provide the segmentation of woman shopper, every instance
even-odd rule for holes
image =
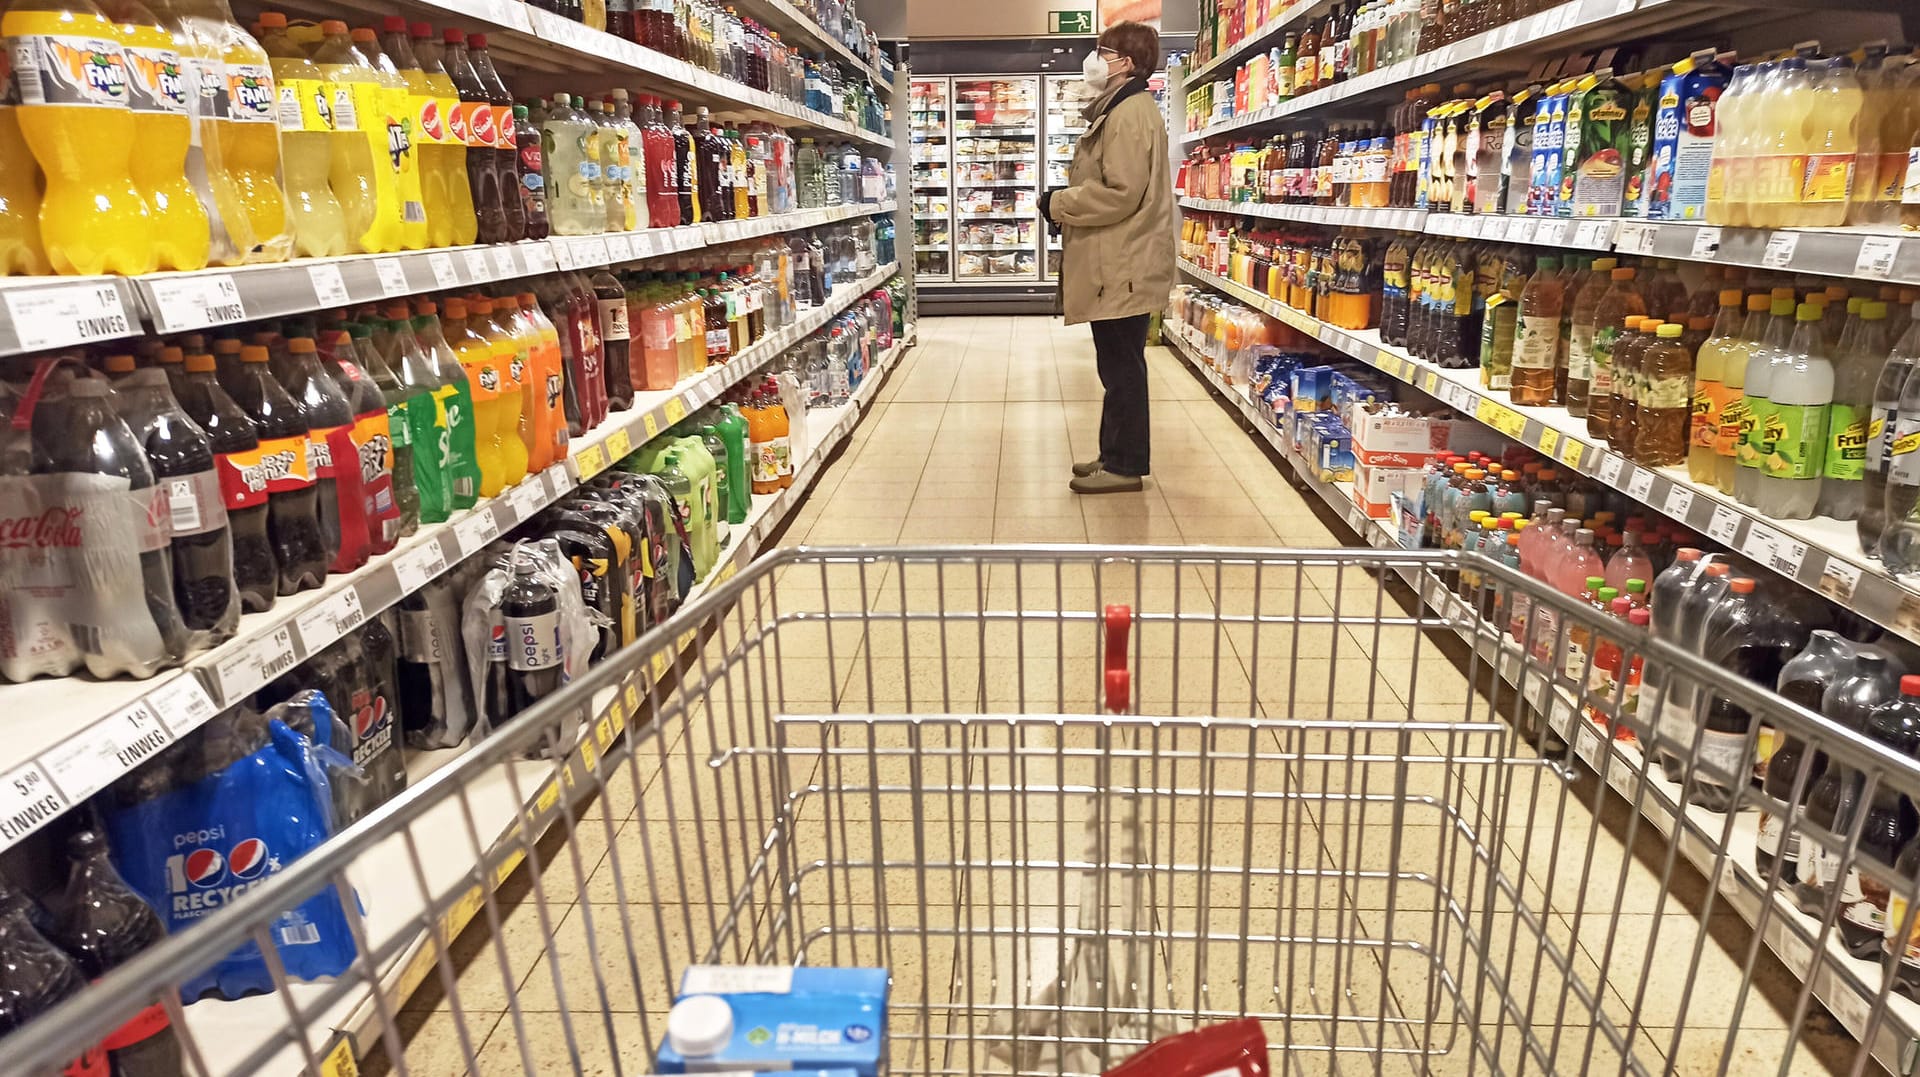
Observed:
[[[1151,313],[1163,310],[1175,280],[1175,229],[1167,128],[1147,82],[1160,60],[1159,36],[1151,26],[1123,21],[1105,29],[1082,67],[1087,87],[1096,94],[1083,111],[1086,127],[1076,146],[1067,186],[1044,193],[1039,203],[1043,218],[1062,228],[1064,247],[1060,287],[1066,324],[1090,322],[1099,374],[1105,391],[1097,459],[1073,465],[1072,491],[1085,494],[1138,491],[1150,469],[1148,394],[1144,349]]]

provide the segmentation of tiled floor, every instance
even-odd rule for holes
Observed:
[[[1265,1017],[1277,1074],[1624,1072],[1620,1044],[1644,1072],[1799,1073],[1848,1068],[1853,1044],[1818,1012],[1802,1025],[1784,1069],[1798,986],[1763,952],[1748,984],[1745,923],[1721,912],[1692,959],[1707,890],[1683,869],[1662,887],[1663,840],[1613,800],[1594,818],[1592,783],[1568,784],[1510,740],[1455,658],[1413,625],[1363,568],[1336,560],[1255,564],[1042,552],[1019,564],[1003,550],[982,555],[792,563],[773,570],[718,627],[700,670],[573,832],[581,864],[551,835],[545,873],[504,890],[498,937],[472,930],[460,940],[459,1016],[435,983],[400,1015],[410,1073],[520,1072],[646,1073],[678,971],[692,960],[886,964],[893,972],[892,1072],[1097,1071],[1104,1064],[1051,1042],[1063,1030],[1088,1043],[1182,1030],[1202,1018],[1247,1012]],[[1340,541],[1175,356],[1150,351],[1155,474],[1143,493],[1080,499],[1066,489],[1070,462],[1094,455],[1100,392],[1086,329],[1037,318],[933,319],[786,534],[787,546],[1092,543],[1100,546],[1336,547]],[[1129,603],[1135,712],[1176,718],[1133,726],[1099,722],[1099,608]],[[1145,939],[1134,948],[1066,939],[1074,930]],[[1089,857],[1153,870],[1080,871]],[[779,804],[793,805],[785,830],[768,843]],[[1010,714],[1083,716],[1013,724]],[[1089,799],[1091,788],[1152,791]],[[1072,986],[1051,991],[1064,958]]]

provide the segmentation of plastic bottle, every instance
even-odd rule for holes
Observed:
[[[1890,355],[1885,330],[1887,308],[1884,302],[1873,300],[1862,303],[1856,331],[1843,339],[1842,348],[1834,357],[1835,387],[1829,418],[1820,500],[1815,513],[1844,521],[1860,517],[1865,497],[1869,453],[1874,451],[1878,439],[1871,434],[1878,380]],[[1875,492],[1884,498],[1884,478]]]
[[[1690,764],[1695,744],[1695,701],[1702,686],[1687,675],[1667,669],[1658,699],[1659,706],[1653,721],[1653,732],[1658,736],[1656,751],[1667,779],[1679,784]],[[1705,637],[1705,622],[1710,611],[1728,591],[1731,579],[1730,565],[1698,559],[1695,573],[1683,576],[1677,619],[1673,623],[1673,636],[1667,637],[1678,646],[1698,654]],[[1658,625],[1661,608],[1660,596],[1656,594],[1652,607]],[[1646,683],[1649,688],[1654,684],[1650,667]]]
[[[1763,455],[1755,508],[1778,519],[1803,519],[1812,517],[1819,501],[1827,442],[1828,412],[1833,399],[1834,373],[1819,326],[1820,310],[1815,304],[1803,303],[1797,307],[1795,331],[1789,347],[1772,353],[1767,375],[1769,441],[1773,451]]]
[[[1711,335],[1699,348],[1695,356],[1694,386],[1688,434],[1687,461],[1689,478],[1696,483],[1706,485],[1715,484],[1719,458],[1714,447],[1730,395],[1724,379],[1730,353],[1737,353],[1741,320],[1742,293],[1736,288],[1721,290],[1718,296],[1718,313]]]
[[[680,101],[670,100],[665,103],[669,137],[672,141],[675,165],[675,184],[679,205],[679,224],[683,226],[703,222],[702,201],[696,170],[698,156],[692,133],[686,125],[686,113]]]
[[[1691,415],[1691,390],[1693,383],[1693,358],[1681,340],[1682,326],[1671,322],[1660,325],[1657,342],[1642,353],[1640,361],[1640,402],[1636,409],[1631,454],[1636,461],[1651,468],[1677,465],[1686,458],[1688,428]]]
[[[399,389],[396,378],[386,369],[365,323],[357,323],[321,336],[321,358],[328,374],[346,397],[354,416],[351,430],[352,458],[338,463],[341,470],[356,470],[370,552],[375,557],[391,550],[403,534],[411,534],[418,527],[418,497],[411,478],[411,449],[396,448],[385,385]]]
[[[1716,812],[1730,811],[1739,790],[1746,788],[1752,772],[1748,742],[1753,734],[1754,717],[1746,708],[1713,686],[1699,717],[1704,727],[1700,730],[1688,801]],[[1730,579],[1727,594],[1707,612],[1699,651],[1706,660],[1748,681],[1771,684],[1778,675],[1778,651],[1770,637],[1769,618],[1755,580],[1743,576]]]
[[[404,122],[401,130],[390,131],[391,144],[398,146],[403,139],[411,150],[410,159],[404,162],[403,192],[418,203],[420,220],[407,220],[407,249],[451,245],[453,229],[451,218],[453,208],[450,181],[440,151],[446,128],[435,92],[413,50],[407,22],[402,16],[384,16],[378,45],[386,61],[382,66],[400,77],[403,89],[396,89],[393,109]]]
[[[312,62],[326,82],[331,110],[329,184],[341,207],[354,250],[381,252],[399,249],[399,193],[388,169],[374,167],[375,144],[366,131],[385,102],[388,93],[377,72],[351,40],[346,24],[338,19],[321,22],[322,42],[314,49]]]
[[[1830,687],[1822,698],[1821,713],[1827,720],[1856,733],[1864,730],[1867,716],[1874,708],[1894,698],[1899,684],[1897,673],[1884,653],[1872,646],[1858,649],[1851,673]],[[1845,834],[1853,822],[1862,780],[1858,769],[1837,758],[1830,758],[1826,768],[1806,795],[1805,822],[1831,834]],[[1792,894],[1803,911],[1824,913],[1829,892],[1839,890],[1843,903],[1850,901],[1839,856],[1817,842],[1806,842],[1802,844],[1799,880]]]
[[[498,140],[498,128],[489,92],[472,61],[465,33],[455,28],[444,29],[442,61],[460,102],[449,124],[449,136],[463,140],[466,147],[465,169],[469,185],[469,197],[476,219],[474,240],[483,243],[504,242],[509,231],[503,202],[515,188],[503,187],[495,146]]]
[[[393,188],[398,216],[398,249],[417,250],[427,246],[428,228],[420,169],[420,156],[411,85],[382,47],[377,35],[370,28],[356,28],[351,34],[355,47],[372,65],[385,92],[376,100],[373,122],[363,123],[363,131],[373,143],[373,159],[377,167],[384,167]],[[404,28],[404,21],[390,16],[388,22]],[[403,33],[398,39],[403,48],[408,44]]]
[[[1797,198],[1783,201],[1773,223],[1780,226],[1837,227],[1846,222],[1848,206],[1856,188],[1860,134],[1864,96],[1851,60],[1844,55],[1827,60],[1810,87],[1793,151],[1804,158],[1803,173],[1798,179]]]
[[[551,102],[542,131],[543,163],[547,178],[549,220],[553,233],[559,235],[582,235],[603,232],[606,226],[604,202],[599,184],[599,128],[582,112],[577,111],[563,94]]]
[[[317,490],[308,445],[308,423],[302,411],[268,367],[268,348],[258,345],[244,345],[240,350],[242,365],[232,396],[253,422],[259,440],[257,462],[242,471],[242,480],[255,489],[264,489],[267,497],[267,530],[278,574],[278,593],[284,596],[318,586],[325,577],[332,552],[321,524]]]
[[[451,510],[471,507],[477,500],[481,477],[477,443],[477,414],[473,405],[472,390],[461,361],[446,340],[436,304],[431,301],[417,302],[411,328],[421,347],[421,360],[435,387],[434,437],[440,448]],[[464,320],[464,306],[459,320]]]
[[[1736,479],[1735,494],[1746,505],[1757,506],[1764,459],[1772,454],[1777,429],[1771,424],[1770,373],[1775,352],[1785,352],[1791,339],[1795,306],[1789,289],[1776,289],[1770,301],[1769,315],[1759,342],[1749,353],[1744,390],[1746,413],[1743,417],[1742,443],[1738,453],[1740,470]]]
[[[1914,370],[1920,366],[1920,334],[1913,329],[1920,321],[1914,321],[1892,349],[1880,371],[1874,390],[1874,411],[1869,426],[1870,447],[1864,477],[1863,507],[1857,531],[1864,551],[1879,556],[1893,530],[1908,519],[1920,491],[1920,456],[1913,451],[1920,448],[1920,417],[1912,409],[1920,406],[1920,398],[1909,400],[1906,390]],[[1913,554],[1904,548],[1911,538],[1902,538],[1901,564],[1908,564]],[[1900,438],[1911,435],[1903,444]]]
[[[517,425],[505,428],[503,397],[508,395],[508,377],[487,337],[488,319],[478,309],[483,302],[490,314],[491,302],[483,299],[471,301],[450,298],[444,302],[443,332],[465,374],[471,394],[474,420],[474,451],[479,470],[479,496],[493,497],[506,487],[507,457],[503,442],[508,435],[517,436]],[[514,384],[510,395],[518,402],[518,385]]]
[[[682,223],[673,136],[662,118],[660,98],[649,94],[641,97],[640,128],[641,132],[640,147],[635,153],[635,168],[644,173],[644,189],[650,227],[676,227]]]
[[[273,607],[278,587],[278,570],[274,546],[269,537],[268,493],[259,471],[261,462],[260,441],[254,423],[215,380],[213,356],[199,353],[184,357],[185,372],[175,390],[181,406],[207,436],[227,528],[233,583],[244,612],[259,612]]]
[[[89,275],[112,272],[134,276],[155,269],[155,224],[132,174],[136,126],[130,98],[128,63],[119,29],[88,0],[16,0],[0,18],[0,30],[12,53],[13,80],[19,101],[12,109],[25,141],[45,176],[39,216],[42,247],[55,273]],[[24,162],[12,161],[8,169],[22,167]]]
[[[634,121],[627,91],[615,88],[610,94],[607,109],[607,127],[602,146],[603,172],[607,172],[606,191],[607,227],[609,231],[630,231],[650,227],[645,194],[645,172],[639,165],[644,152],[641,133]]]
[[[284,388],[300,409],[308,425],[308,460],[314,481],[323,541],[331,556],[331,571],[348,572],[364,563],[369,554],[369,536],[364,515],[360,510],[358,472],[351,437],[355,414],[344,393],[320,365],[316,341],[306,336],[288,340],[286,361],[275,369]]]
[[[72,957],[81,974],[96,980],[165,940],[167,930],[155,909],[126,882],[110,861],[108,844],[92,823],[73,832],[66,841],[69,874],[62,903],[63,913],[52,926],[52,939]],[[106,1056],[102,1071],[114,1074],[182,1074],[188,1072],[179,1041],[165,1008],[155,1003],[109,1035],[100,1049]]]
[[[139,0],[104,0],[100,8],[119,29],[125,52],[129,98],[133,119],[132,178],[148,208],[158,269],[167,270],[196,270],[206,266],[210,253],[212,225],[184,171],[192,137],[192,121],[188,114],[188,87],[175,37]]]
[[[566,455],[568,426],[563,403],[565,381],[555,334],[553,351],[529,311],[538,308],[537,299],[531,292],[496,298],[496,318],[515,339],[517,357],[521,360],[522,404],[521,432],[528,456],[527,465],[529,472],[540,472]]]
[[[261,15],[262,45],[269,57],[281,98],[279,110],[286,187],[295,240],[294,253],[304,257],[329,257],[359,250],[329,179],[335,135],[332,128],[336,117],[330,83],[302,46],[289,38],[285,14],[266,12]]]
[[[1565,301],[1558,258],[1551,256],[1541,256],[1520,295],[1513,358],[1512,400],[1517,405],[1547,405],[1553,400],[1560,325]]]
[[[1644,300],[1635,283],[1636,270],[1629,267],[1618,267],[1609,272],[1609,286],[1595,304],[1589,357],[1591,377],[1588,392],[1587,416],[1589,436],[1605,440],[1611,432],[1613,381],[1613,350],[1629,316],[1646,314]],[[1569,399],[1573,398],[1578,363],[1569,377]],[[1575,333],[1576,349],[1581,325],[1576,313]]]
[[[504,305],[509,301],[477,296],[468,299],[469,329],[484,335],[491,353],[491,368],[499,373],[500,387],[496,401],[497,411],[495,442],[501,465],[502,487],[516,486],[527,477],[533,441],[528,428],[532,418],[526,405],[529,354],[525,343],[514,330]]]
[[[446,48],[434,39],[431,26],[417,21],[408,27],[412,52],[422,72],[427,89],[420,103],[421,127],[425,142],[422,158],[423,193],[427,199],[430,241],[434,246],[467,245],[476,241],[478,227],[468,170],[468,130],[460,117],[461,97],[445,62]],[[436,206],[444,207],[444,213],[436,212]]]
[[[1776,691],[1786,699],[1817,714],[1826,691],[1852,670],[1854,650],[1849,642],[1832,630],[1814,629],[1805,647],[1782,667],[1776,681]],[[1825,754],[1816,752],[1808,764],[1805,741],[1788,734],[1766,762],[1763,791],[1790,806],[1802,802],[1827,765]],[[1798,827],[1792,834],[1785,833],[1784,820],[1764,811],[1759,822],[1754,866],[1765,880],[1779,863],[1780,882],[1789,887],[1798,882],[1801,843]],[[1803,780],[1799,772],[1804,764],[1809,769]]]
[[[1597,258],[1594,262],[1585,283],[1572,299],[1568,334],[1568,370],[1564,398],[1570,414],[1577,417],[1585,416],[1588,412],[1593,371],[1592,348],[1597,322],[1598,305],[1612,284],[1611,273],[1618,266],[1614,258]]]
[[[515,101],[494,67],[489,55],[486,34],[473,34],[468,37],[467,55],[476,81],[492,106],[492,149],[498,196],[501,232],[493,242],[515,242],[525,237],[525,220],[519,199],[511,196],[520,188],[518,168],[518,143],[512,107]],[[483,234],[482,242],[489,242]]]

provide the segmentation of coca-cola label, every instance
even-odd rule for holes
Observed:
[[[83,544],[81,518],[84,511],[80,506],[60,504],[49,506],[37,513],[16,514],[0,517],[0,551],[40,551],[62,549],[79,549]]]
[[[223,529],[226,525],[226,514],[219,474],[216,468],[183,476],[169,476],[159,480],[167,505],[169,529],[173,536],[180,537],[202,534]]]

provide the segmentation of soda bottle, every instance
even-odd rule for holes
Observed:
[[[561,446],[565,444],[565,421],[561,401],[563,382],[557,359],[551,369],[547,368],[544,342],[521,306],[518,295],[508,295],[495,299],[495,319],[514,339],[517,358],[521,365],[522,409],[519,427],[527,453],[527,467],[530,472],[543,471],[555,458],[557,423]]]
[[[540,576],[529,559],[510,557],[510,578],[499,599],[499,612],[504,627],[507,646],[505,666],[505,715],[518,714],[560,688],[565,679],[564,664],[565,654],[557,597],[551,584]]]
[[[382,182],[382,225],[390,231],[394,249],[418,250],[426,246],[428,232],[420,179],[418,148],[414,141],[410,87],[380,45],[377,35],[369,28],[354,28],[351,41],[373,68],[379,92],[367,99],[361,135],[371,142],[373,164]]]
[[[434,426],[451,509],[470,508],[477,500],[481,477],[477,445],[477,421],[471,386],[459,358],[446,341],[435,303],[423,300],[416,303],[412,329],[421,346],[422,363],[436,385]]]
[[[1920,365],[1920,321],[1913,321],[1888,355],[1876,382],[1874,412],[1869,431],[1871,445],[1865,476],[1864,506],[1859,525],[1859,537],[1866,552],[1884,557],[1896,531],[1905,526],[1915,504],[1920,501],[1920,456],[1913,451],[1920,448],[1920,436],[1902,438],[1920,431],[1920,391],[1910,400],[1907,393],[1913,370]],[[1899,562],[1889,561],[1888,568],[1896,572],[1913,563],[1912,537],[1900,538]]]
[[[187,637],[168,643],[185,653],[205,649],[233,635],[239,613],[239,601],[233,582],[234,562],[213,448],[207,435],[177,402],[164,372],[155,365],[132,370],[131,356],[115,356],[108,360],[109,371],[120,365],[129,371],[115,382],[114,405],[144,452],[163,493],[170,537],[167,547],[176,599]]]
[[[543,162],[545,168],[549,219],[553,233],[561,235],[581,235],[605,231],[605,211],[598,179],[600,166],[598,157],[599,129],[585,113],[575,109],[566,95],[557,95],[550,104],[542,130]]]
[[[1718,472],[1718,456],[1714,446],[1730,394],[1724,380],[1730,353],[1737,351],[1743,294],[1737,287],[1720,291],[1718,295],[1718,312],[1711,334],[1696,351],[1694,387],[1688,435],[1687,462],[1689,478],[1700,484],[1715,484]]]
[[[1689,801],[1717,812],[1729,811],[1750,773],[1747,744],[1755,719],[1743,706],[1711,687],[1700,718],[1705,728],[1700,731]],[[1767,618],[1753,578],[1731,578],[1726,595],[1708,611],[1699,650],[1707,660],[1749,681],[1771,684],[1778,674],[1778,663],[1771,659],[1776,650],[1768,636]]]
[[[267,529],[278,574],[278,593],[285,596],[321,585],[334,551],[322,529],[318,494],[308,446],[308,418],[270,371],[268,349],[255,344],[241,348],[242,370],[234,387],[234,398],[255,425],[259,440],[257,463],[243,469],[239,480],[267,494]]]
[[[67,841],[67,853],[71,866],[64,899],[64,913],[54,925],[54,941],[71,956],[81,973],[95,980],[163,941],[167,931],[153,907],[127,884],[109,860],[106,839],[90,824],[74,832]],[[185,1073],[182,1051],[165,1006],[155,1002],[108,1036],[103,1044],[112,1074],[169,1075]]]
[[[1685,649],[1697,651],[1708,612],[1727,591],[1731,572],[1729,565],[1708,559],[1697,552],[1678,572],[1672,566],[1657,580],[1652,605],[1655,634]],[[1658,740],[1652,747],[1668,780],[1677,784],[1683,776],[1693,747],[1695,697],[1700,687],[1691,678],[1655,664],[1645,671],[1642,696],[1655,706],[1650,722]]]
[[[355,471],[365,532],[372,556],[391,551],[400,536],[417,526],[417,502],[409,525],[396,496],[395,487],[399,478],[387,399],[370,367],[382,365],[367,326],[356,323],[351,330],[334,330],[323,353],[326,371],[348,402],[353,419],[349,432],[351,458],[338,461],[339,470]]]
[[[470,726],[472,709],[457,625],[458,614],[451,583],[443,577],[401,597],[397,608],[398,636],[396,687],[406,747],[419,750],[454,747],[464,740]]]
[[[420,67],[430,97],[420,101],[422,137],[425,141],[422,157],[423,190],[428,205],[430,242],[435,246],[466,245],[475,242],[478,228],[467,171],[468,151],[465,124],[457,122],[461,98],[444,62],[442,43],[434,40],[430,25],[417,21],[409,26],[412,54]]]
[[[324,39],[313,49],[312,62],[321,74],[331,112],[319,122],[329,131],[328,182],[342,209],[346,229],[355,250],[374,252],[399,250],[397,191],[384,169],[376,169],[373,156],[377,149],[363,126],[375,123],[374,112],[382,110],[387,92],[374,67],[354,44],[345,21],[325,19],[319,26]]]
[[[502,230],[499,236],[491,241],[482,236],[482,242],[517,241],[525,237],[526,222],[520,200],[512,195],[521,187],[518,169],[518,139],[512,111],[513,98],[495,69],[487,49],[487,40],[485,34],[473,34],[468,37],[468,59],[478,84],[483,87],[492,106],[492,147]]]
[[[543,134],[540,128],[529,122],[527,106],[515,104],[514,111],[520,184],[518,188],[525,222],[527,239],[546,239],[550,233],[544,172]]]
[[[375,382],[387,401],[389,437],[392,448],[395,499],[400,515],[400,534],[411,534],[421,520],[431,523],[444,521],[450,510],[446,479],[444,453],[439,444],[441,427],[436,423],[434,393],[436,381],[426,364],[404,303],[394,303],[385,308],[387,352],[374,348],[375,360],[369,362]]]
[[[593,663],[620,647],[622,618],[631,606],[631,596],[621,594],[615,575],[616,563],[623,574],[626,567],[621,551],[628,544],[625,532],[589,519],[585,514],[586,501],[558,505],[543,516],[541,529],[544,536],[555,541],[578,574],[583,601],[588,609],[603,616],[599,640],[587,657]]]
[[[1817,714],[1826,691],[1849,672],[1853,663],[1853,646],[1836,632],[1820,628],[1812,632],[1806,646],[1782,667],[1775,685],[1779,695]],[[1762,788],[1767,794],[1791,806],[1801,801],[1826,767],[1825,753],[1816,753],[1808,766],[1805,742],[1789,734],[1766,762]],[[1765,880],[1778,862],[1781,883],[1791,887],[1799,879],[1800,840],[1798,832],[1785,833],[1785,820],[1763,811],[1758,827],[1754,866]],[[1809,771],[1803,780],[1798,771],[1806,764]],[[1799,800],[1793,791],[1799,785]]]
[[[1779,519],[1810,519],[1819,501],[1827,442],[1828,411],[1833,398],[1834,374],[1820,326],[1821,309],[1813,303],[1801,303],[1796,310],[1796,327],[1789,347],[1772,351],[1766,376],[1768,405],[1763,441],[1771,444],[1771,451],[1762,454],[1754,507]]]
[[[595,422],[602,403],[594,398],[590,386],[586,385],[582,361],[572,327],[568,324],[570,300],[558,276],[548,276],[534,282],[542,321],[555,332],[554,346],[558,349],[558,364],[562,373],[561,398],[570,438],[582,436]]]
[[[1830,721],[1855,732],[1863,732],[1871,710],[1896,696],[1898,677],[1884,652],[1870,646],[1858,649],[1851,673],[1830,687],[1822,697],[1821,712]],[[1806,795],[1805,822],[1832,834],[1845,834],[1852,821],[1862,779],[1858,769],[1832,757]],[[1823,913],[1828,892],[1839,887],[1844,908],[1850,899],[1844,890],[1851,877],[1840,870],[1841,859],[1818,842],[1802,843],[1799,880],[1792,894],[1803,911]]]
[[[590,279],[597,309],[597,328],[602,350],[602,367],[606,396],[612,409],[625,410],[633,406],[635,390],[645,384],[646,378],[634,378],[630,365],[631,332],[626,289],[608,270],[601,269],[594,272]]]
[[[406,230],[408,249],[448,245],[452,229],[447,217],[450,210],[448,186],[438,158],[428,155],[446,135],[439,104],[412,47],[407,21],[402,16],[385,16],[377,46],[382,56],[375,63],[400,80],[391,110],[400,124],[388,128],[395,147],[404,142],[410,151],[403,159],[403,192],[409,197]],[[413,206],[417,205],[419,220],[412,220]]]
[[[50,941],[29,915],[37,904],[0,881],[0,891],[7,899],[0,902],[0,1035],[13,1033],[84,989],[87,983],[71,958]],[[64,1073],[91,1074],[106,1071],[109,1064],[97,1046],[65,1066]]]
[[[348,572],[366,561],[370,545],[367,524],[360,500],[359,477],[352,440],[354,413],[345,395],[321,366],[315,341],[308,336],[289,339],[287,361],[277,372],[282,384],[306,420],[309,467],[315,485],[317,506],[325,548],[331,553],[331,571]]]
[[[626,89],[616,89],[611,92],[606,108],[607,128],[602,144],[603,172],[607,172],[607,227],[609,231],[630,231],[649,227],[645,197],[645,170],[636,168],[636,155],[643,153],[640,132],[632,117],[632,111]]]
[[[698,153],[693,135],[686,125],[687,115],[682,103],[676,100],[670,100],[665,103],[669,121],[668,132],[672,140],[675,165],[674,189],[677,193],[679,204],[678,223],[684,225],[700,223],[707,218],[703,216],[703,194],[699,187],[698,166]]]
[[[1889,885],[1872,863],[1894,865],[1904,846],[1914,838],[1915,828],[1910,821],[1912,810],[1897,787],[1884,781],[1876,783],[1861,820],[1856,855],[1870,865],[1864,870],[1853,868],[1842,894],[1843,905],[1837,923],[1845,946],[1856,958],[1873,959],[1880,951],[1888,929]],[[1860,733],[1900,756],[1913,757],[1920,748],[1920,676],[1900,677],[1898,695],[1867,712]]]
[[[489,91],[471,60],[466,35],[456,28],[443,30],[444,51],[442,60],[460,102],[449,128],[450,136],[465,140],[469,196],[476,218],[475,240],[484,244],[507,241],[508,226],[504,202],[515,188],[504,187],[495,147],[498,140],[498,127]]]
[[[674,137],[663,120],[661,102],[658,97],[650,94],[641,96],[640,126],[641,130],[640,150],[636,152],[636,168],[641,169],[650,227],[676,227],[682,223]]]
[[[549,437],[548,464],[564,460],[570,452],[571,433],[566,406],[568,379],[557,328],[545,314],[535,293],[523,291],[518,297],[521,315],[527,325],[534,366],[540,377],[543,391],[542,404],[547,413],[544,425]],[[605,415],[604,401],[595,400],[595,424]]]
[[[336,117],[332,84],[302,46],[288,36],[286,15],[275,11],[261,14],[262,46],[269,56],[280,99],[278,109],[285,177],[295,241],[295,253],[304,257],[328,257],[358,251],[341,203],[331,187],[330,175]]]
[[[1856,519],[1862,515],[1867,491],[1866,473],[1878,439],[1870,434],[1878,394],[1875,389],[1890,356],[1886,328],[1887,305],[1871,299],[1861,304],[1856,334],[1842,340],[1842,349],[1835,354],[1835,386],[1828,424],[1829,436],[1826,448],[1821,495],[1816,514],[1842,520]],[[1875,492],[1884,497],[1884,478]]]
[[[1794,324],[1795,305],[1790,288],[1775,289],[1770,301],[1770,310],[1761,338],[1748,355],[1743,393],[1747,405],[1738,457],[1740,470],[1735,483],[1735,494],[1744,504],[1757,506],[1764,461],[1772,452],[1779,428],[1771,421],[1770,376],[1774,354],[1785,352],[1791,339]]]
[[[100,8],[119,29],[126,60],[129,101],[133,117],[132,178],[148,208],[158,269],[197,270],[206,266],[211,244],[210,221],[184,171],[192,134],[182,60],[172,32],[162,27],[156,17],[138,0],[105,0]]]
[[[278,566],[268,527],[268,496],[261,467],[262,457],[259,437],[252,419],[225,391],[214,377],[214,359],[203,352],[184,357],[185,372],[176,393],[181,406],[207,436],[217,476],[217,488],[227,526],[231,555],[232,581],[244,612],[263,612],[274,604],[278,583]]]
[[[39,220],[42,247],[55,273],[93,275],[109,272],[136,276],[156,268],[154,221],[131,172],[136,130],[126,56],[120,29],[88,0],[16,0],[0,19],[0,36],[7,38],[19,103],[12,109],[25,141],[45,177]]]
[[[507,405],[503,398],[510,395],[517,410],[519,387],[516,381],[508,392],[508,375],[487,335],[491,301],[483,299],[448,299],[445,303],[447,340],[464,372],[471,394],[474,422],[475,455],[479,470],[479,495],[492,498],[506,487],[507,458],[502,439],[511,435],[517,442],[517,414],[512,425],[503,427]]]
[[[512,299],[495,300],[482,296],[470,296],[468,302],[470,328],[477,328],[485,337],[491,350],[493,367],[500,372],[501,381],[497,435],[502,464],[503,486],[517,486],[528,474],[532,442],[529,425],[534,420],[527,406],[526,389],[528,374],[529,352],[511,324],[506,306]]]
[[[41,241],[39,220],[40,192],[43,180],[24,139],[18,120],[19,106],[16,81],[9,76],[0,82],[0,160],[10,162],[11,166],[0,170],[0,274],[44,275],[52,272]]]

